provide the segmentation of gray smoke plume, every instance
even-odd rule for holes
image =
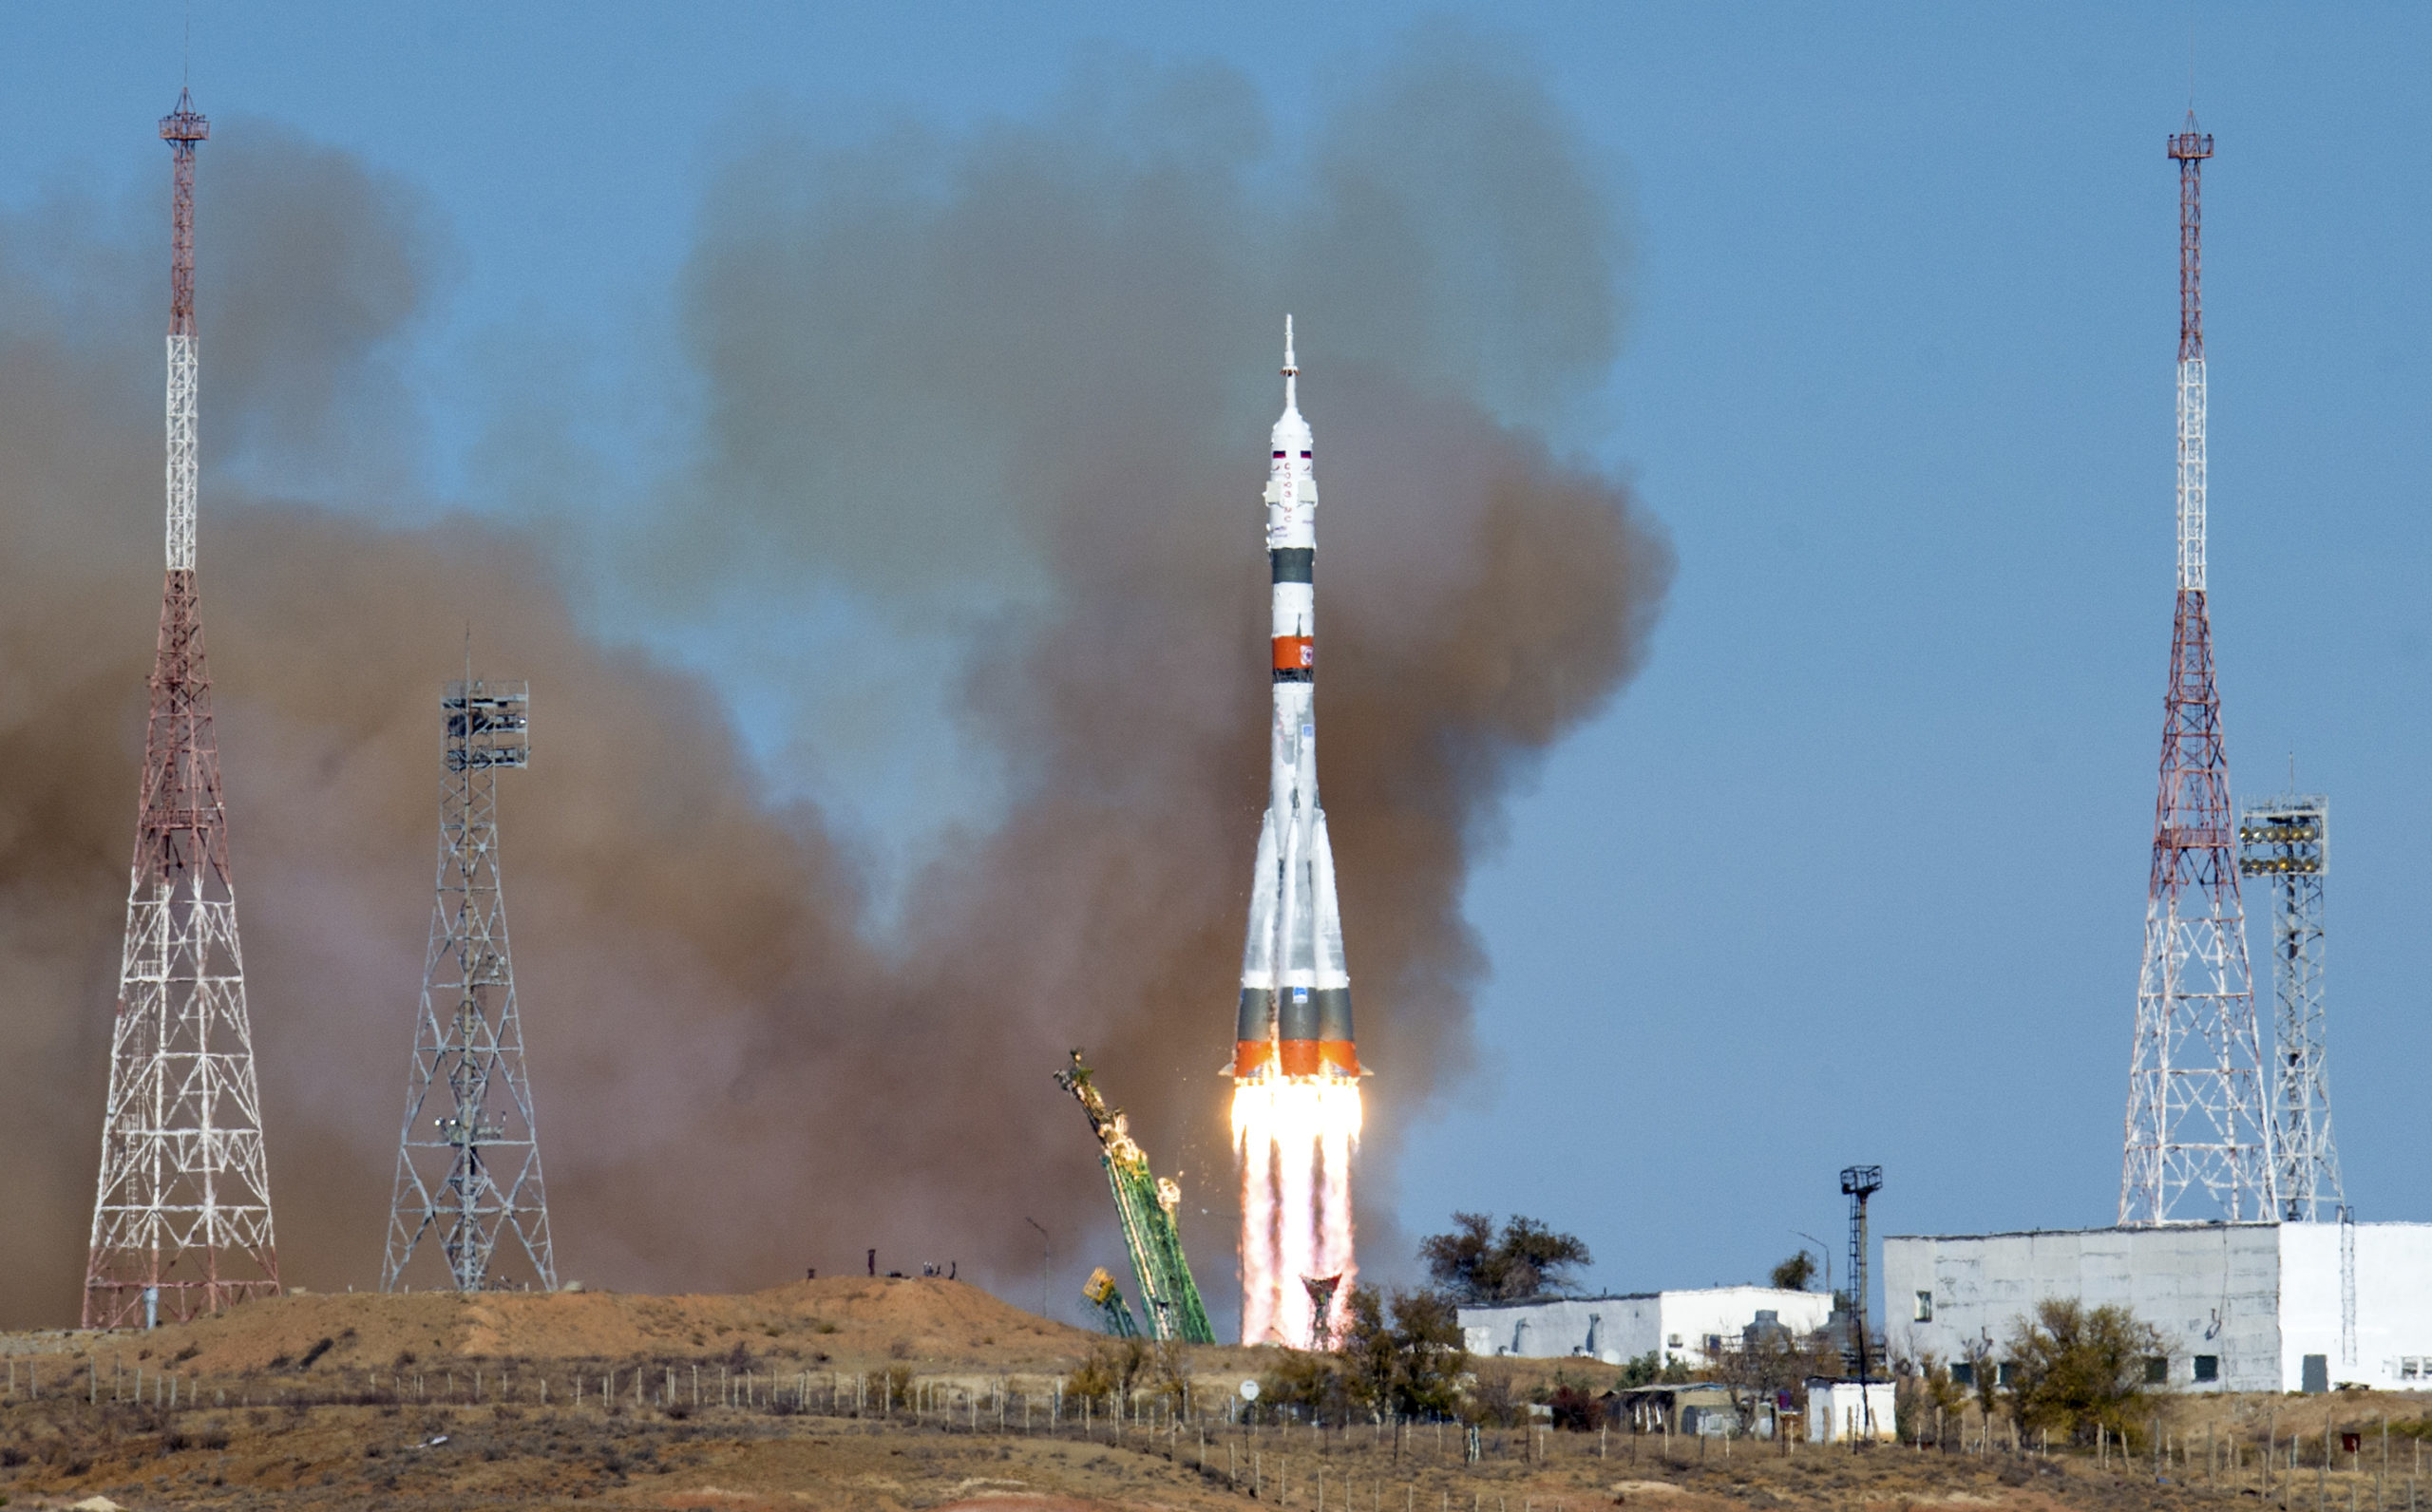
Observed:
[[[1635,669],[1669,574],[1668,551],[1615,479],[1556,456],[1540,433],[1602,379],[1622,324],[1615,216],[1567,125],[1525,73],[1437,38],[1359,85],[1309,141],[1280,150],[1248,81],[1218,68],[1092,74],[1041,116],[945,138],[908,128],[847,149],[763,135],[710,187],[678,301],[689,446],[602,511],[605,550],[573,556],[548,498],[504,520],[383,528],[429,510],[382,462],[397,365],[448,255],[413,191],[269,128],[226,128],[203,159],[205,505],[201,564],[283,1254],[291,1278],[321,1288],[375,1276],[435,846],[435,685],[460,666],[468,623],[484,667],[534,683],[536,765],[503,782],[507,891],[563,1271],[599,1284],[690,1289],[753,1285],[860,1258],[947,1258],[1008,1280],[1037,1263],[1027,1215],[1071,1236],[1106,1229],[1103,1189],[1078,1114],[1046,1078],[1082,1045],[1165,1168],[1184,1166],[1202,1286],[1227,1311],[1232,1189],[1221,1080],[1265,758],[1261,482],[1284,310],[1302,321],[1302,402],[1320,439],[1322,766],[1370,1088],[1364,1200],[1371,1268],[1395,1268],[1384,1211],[1397,1133],[1465,1065],[1480,952],[1458,909],[1465,872],[1539,753],[1606,704]],[[0,1311],[18,1323],[71,1314],[90,1199],[159,563],[158,321],[150,216],[51,204],[0,220],[0,1052],[17,1084],[0,1103]],[[864,636],[805,709],[942,663],[959,735],[987,758],[996,809],[933,846],[884,929],[872,922],[873,878],[819,808],[857,774],[760,771],[708,688],[625,646],[740,614],[780,624],[840,606]],[[214,473],[216,434],[240,443],[252,499]]]

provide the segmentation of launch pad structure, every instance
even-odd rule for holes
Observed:
[[[1083,1287],[1083,1297],[1098,1310],[1104,1332],[1117,1338],[1138,1338],[1141,1332],[1137,1320],[1110,1273],[1103,1267],[1095,1267]]]
[[[1181,1197],[1174,1181],[1154,1176],[1144,1150],[1130,1134],[1124,1114],[1109,1108],[1092,1083],[1091,1071],[1075,1049],[1069,1067],[1055,1075],[1056,1083],[1079,1102],[1099,1143],[1101,1158],[1140,1292],[1150,1337],[1191,1343],[1213,1343],[1215,1337],[1181,1242],[1175,1218]],[[1112,1305],[1097,1294],[1103,1271],[1092,1277],[1091,1299],[1108,1314],[1111,1332],[1120,1296]]]
[[[450,1290],[475,1292],[520,1284],[554,1291],[557,1279],[535,1116],[515,986],[499,855],[496,775],[529,765],[529,684],[475,679],[468,666],[466,678],[446,684],[440,703],[444,727],[440,842],[436,894],[384,1257],[382,1289],[397,1291],[423,1238],[436,1237]]]

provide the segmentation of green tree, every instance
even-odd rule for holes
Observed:
[[[2089,1310],[2076,1299],[2051,1298],[2038,1304],[2035,1316],[2016,1318],[2009,1342],[2011,1377],[2008,1387],[2012,1414],[2022,1426],[2064,1433],[2075,1441],[2090,1438],[2098,1425],[2118,1431],[2142,1422],[2149,1409],[2144,1384],[2145,1361],[2165,1350],[2158,1332],[2137,1319],[2129,1309],[2113,1303]]]
[[[1812,1255],[1806,1249],[1801,1249],[1774,1267],[1770,1274],[1770,1285],[1776,1289],[1797,1291],[1805,1291],[1815,1276],[1816,1270]]]
[[[1470,1367],[1454,1305],[1440,1295],[1425,1292],[1396,1292],[1387,1295],[1360,1286],[1351,1295],[1345,1341],[1340,1357],[1345,1385],[1353,1400],[1374,1412],[1423,1417],[1449,1414],[1458,1402],[1460,1377]]]
[[[1435,1417],[1451,1413],[1458,1403],[1461,1381],[1472,1366],[1454,1304],[1440,1295],[1417,1291],[1395,1293],[1392,1303],[1396,1342],[1401,1351],[1400,1374],[1396,1384],[1396,1409],[1408,1416]]]
[[[1348,1386],[1343,1359],[1326,1351],[1283,1350],[1262,1376],[1258,1407],[1270,1409],[1301,1408],[1322,1420],[1342,1415],[1348,1401]]]
[[[1065,1379],[1064,1390],[1067,1397],[1086,1397],[1112,1407],[1120,1400],[1129,1400],[1134,1385],[1143,1379],[1154,1356],[1149,1341],[1135,1337],[1119,1340],[1106,1340],[1093,1346],[1090,1356]]]
[[[1625,1362],[1617,1384],[1624,1389],[1653,1384],[1683,1384],[1691,1379],[1689,1370],[1678,1357],[1666,1358],[1658,1351],[1651,1350],[1644,1354]]]
[[[1452,1232],[1424,1238],[1418,1250],[1434,1280],[1459,1301],[1477,1303],[1526,1300],[1570,1285],[1570,1270],[1593,1263],[1585,1241],[1533,1219],[1515,1214],[1496,1236],[1492,1215],[1455,1212]]]
[[[1399,1352],[1386,1315],[1384,1297],[1376,1289],[1356,1286],[1349,1300],[1340,1360],[1352,1397],[1374,1411],[1382,1411],[1391,1404],[1400,1367]]]

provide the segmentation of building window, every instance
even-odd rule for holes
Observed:
[[[1951,1383],[1963,1387],[1972,1387],[1975,1383],[1974,1366],[1971,1362],[1956,1361],[1948,1367]]]
[[[2194,1379],[2199,1383],[2217,1381],[2219,1373],[2219,1358],[2214,1355],[2198,1355],[2194,1357]]]
[[[2003,1361],[1999,1363],[1996,1369],[1996,1385],[2004,1388],[2010,1387],[2014,1383],[2015,1362]]]
[[[1913,1320],[1921,1322],[1931,1321],[1933,1317],[1933,1302],[1930,1291],[1920,1290],[1915,1295]]]
[[[1711,1356],[1719,1356],[1722,1351],[1722,1336],[1719,1334],[1706,1334],[1704,1338],[1704,1352]]]
[[[1676,1349],[1682,1346],[1682,1336],[1676,1332],[1668,1335],[1667,1340],[1667,1347]]]
[[[2400,1361],[2399,1375],[2401,1379],[2411,1380],[2420,1378],[2420,1370],[2423,1362],[2422,1357],[2403,1357]]]
[[[2156,1385],[2167,1384],[2169,1377],[2167,1357],[2156,1356],[2147,1358],[2144,1363],[2144,1380],[2146,1384]]]

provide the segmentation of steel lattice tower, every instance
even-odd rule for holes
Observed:
[[[1883,1185],[1882,1167],[1874,1165],[1847,1167],[1840,1174],[1840,1191],[1851,1198],[1848,1266],[1848,1309],[1850,1316],[1850,1340],[1843,1355],[1862,1387],[1870,1380],[1873,1355],[1868,1314],[1870,1243],[1867,1201]],[[1872,1425],[1871,1407],[1861,1390],[1861,1402],[1868,1425]]]
[[[166,346],[166,571],[150,704],[101,1161],[82,1312],[85,1328],[107,1328],[189,1317],[278,1289],[275,1238],[196,576],[198,359],[193,298],[195,157],[209,126],[185,92],[159,130],[174,154],[172,309]]]
[[[2279,1217],[2288,1221],[2326,1221],[2335,1217],[2345,1200],[2331,1123],[2326,1054],[2324,883],[2327,865],[2327,799],[2319,795],[2290,794],[2247,804],[2239,819],[2240,873],[2268,879],[2273,895],[2272,959],[2276,1035],[2270,1090]]]
[[[383,1290],[397,1291],[421,1239],[436,1233],[449,1288],[463,1293],[529,1283],[553,1291],[557,1283],[534,1113],[515,991],[499,860],[496,800],[497,771],[528,765],[528,684],[478,681],[468,676],[445,688],[441,832],[435,902],[384,1259]],[[503,1265],[498,1251],[509,1234],[522,1254],[522,1267]]]
[[[2118,1221],[2143,1225],[2214,1219],[2262,1219],[2277,1215],[2270,1132],[2262,1092],[2262,1056],[2247,952],[2230,803],[2230,789],[2206,594],[2206,379],[2200,295],[2200,164],[2213,154],[2213,136],[2197,133],[2192,110],[2183,132],[2170,139],[2168,152],[2180,167],[2181,328],[2177,377],[2177,584],[2146,921],[2126,1115]],[[2208,1210],[2182,1212],[2182,1198],[2198,1187]]]

